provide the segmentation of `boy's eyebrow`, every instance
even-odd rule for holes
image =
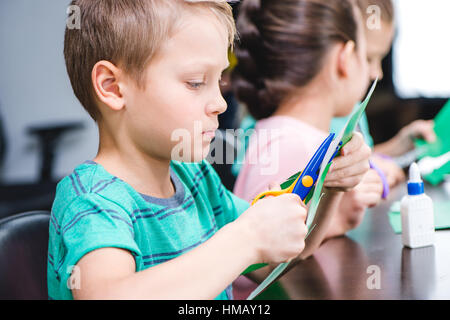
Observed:
[[[217,68],[217,64],[215,63],[203,61],[199,61],[195,62],[187,64],[186,65],[187,68],[193,68],[191,69],[197,68],[208,69],[212,69]],[[224,68],[222,69],[223,71],[229,68],[230,64],[228,60],[227,59],[227,63],[226,63]]]

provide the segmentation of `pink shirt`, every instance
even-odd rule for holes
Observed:
[[[294,118],[285,116],[274,116],[260,121],[256,125],[254,134],[251,136],[249,146],[246,153],[245,159],[234,188],[234,194],[248,201],[252,201],[254,197],[260,193],[268,190],[270,183],[274,182],[281,184],[293,175],[304,169],[308,162],[329,134],[320,130],[304,122]]]

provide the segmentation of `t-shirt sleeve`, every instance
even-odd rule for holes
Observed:
[[[82,257],[92,251],[103,248],[118,248],[127,250],[134,255],[142,255],[134,239],[133,222],[130,216],[121,206],[110,200],[108,200],[97,194],[84,194],[75,199],[64,211],[62,221],[58,223],[59,227],[58,232],[64,246],[59,250],[63,250],[61,263],[59,262],[60,267],[57,271],[63,283],[65,283],[70,275],[71,268],[77,264]]]

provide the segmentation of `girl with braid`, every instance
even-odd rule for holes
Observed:
[[[369,71],[366,56],[366,44],[361,14],[351,0],[332,1],[326,0],[243,0],[239,9],[237,24],[240,39],[235,50],[238,63],[233,75],[234,92],[239,101],[245,104],[251,116],[257,120],[234,190],[235,194],[249,201],[275,181],[281,183],[304,167],[327,136],[332,118],[346,116],[352,112],[354,106],[363,96],[368,85]],[[366,209],[379,203],[383,190],[382,181],[374,170],[366,171],[369,165],[367,160],[360,172],[355,171],[344,174],[347,163],[340,157],[336,157],[325,182],[324,197],[320,206],[327,206],[327,210],[332,212],[321,224],[320,235],[313,231],[306,241],[310,248],[316,248],[327,239],[342,235],[359,225]],[[256,286],[241,276],[234,284],[235,298],[244,298]],[[358,141],[356,149],[342,149],[347,157],[360,157],[363,152],[371,152],[358,132],[352,140]],[[304,251],[299,259],[303,259],[313,253]],[[274,167],[278,170],[266,170]]]
[[[234,74],[233,83],[237,98],[246,105],[251,115],[258,120],[249,144],[245,159],[234,189],[235,194],[250,201],[273,181],[281,183],[304,167],[327,136],[332,118],[350,114],[354,105],[364,96],[369,80],[363,22],[361,14],[351,0],[336,1],[320,0],[243,0],[236,24],[241,38],[235,51],[238,61]],[[363,178],[358,180],[359,172],[335,175],[335,170],[347,167],[345,161],[338,157],[334,161],[325,183],[325,199],[333,199],[333,206],[328,206],[334,213],[328,222],[327,233],[310,241],[323,241],[329,238],[342,235],[359,225],[366,209],[379,203],[383,190],[382,182],[375,170],[364,171]],[[361,139],[360,148],[369,149],[358,132],[353,139]],[[267,174],[267,166],[278,169]],[[257,139],[264,135],[270,139]],[[259,161],[248,161],[252,159],[262,159]]]

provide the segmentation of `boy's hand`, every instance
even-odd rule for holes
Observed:
[[[333,189],[337,191],[349,191],[358,185],[363,179],[370,168],[369,159],[371,155],[371,148],[365,144],[363,137],[360,133],[356,132],[351,140],[342,148],[340,156],[336,157],[331,166],[324,183],[324,187]]]
[[[287,194],[276,197],[267,197],[257,202],[245,212],[235,222],[239,222],[249,236],[256,253],[256,259],[255,263],[279,263],[289,261],[297,257],[304,250],[307,231],[305,224],[307,211],[305,206],[298,195],[292,194]],[[271,189],[274,190],[280,190],[278,186]]]

